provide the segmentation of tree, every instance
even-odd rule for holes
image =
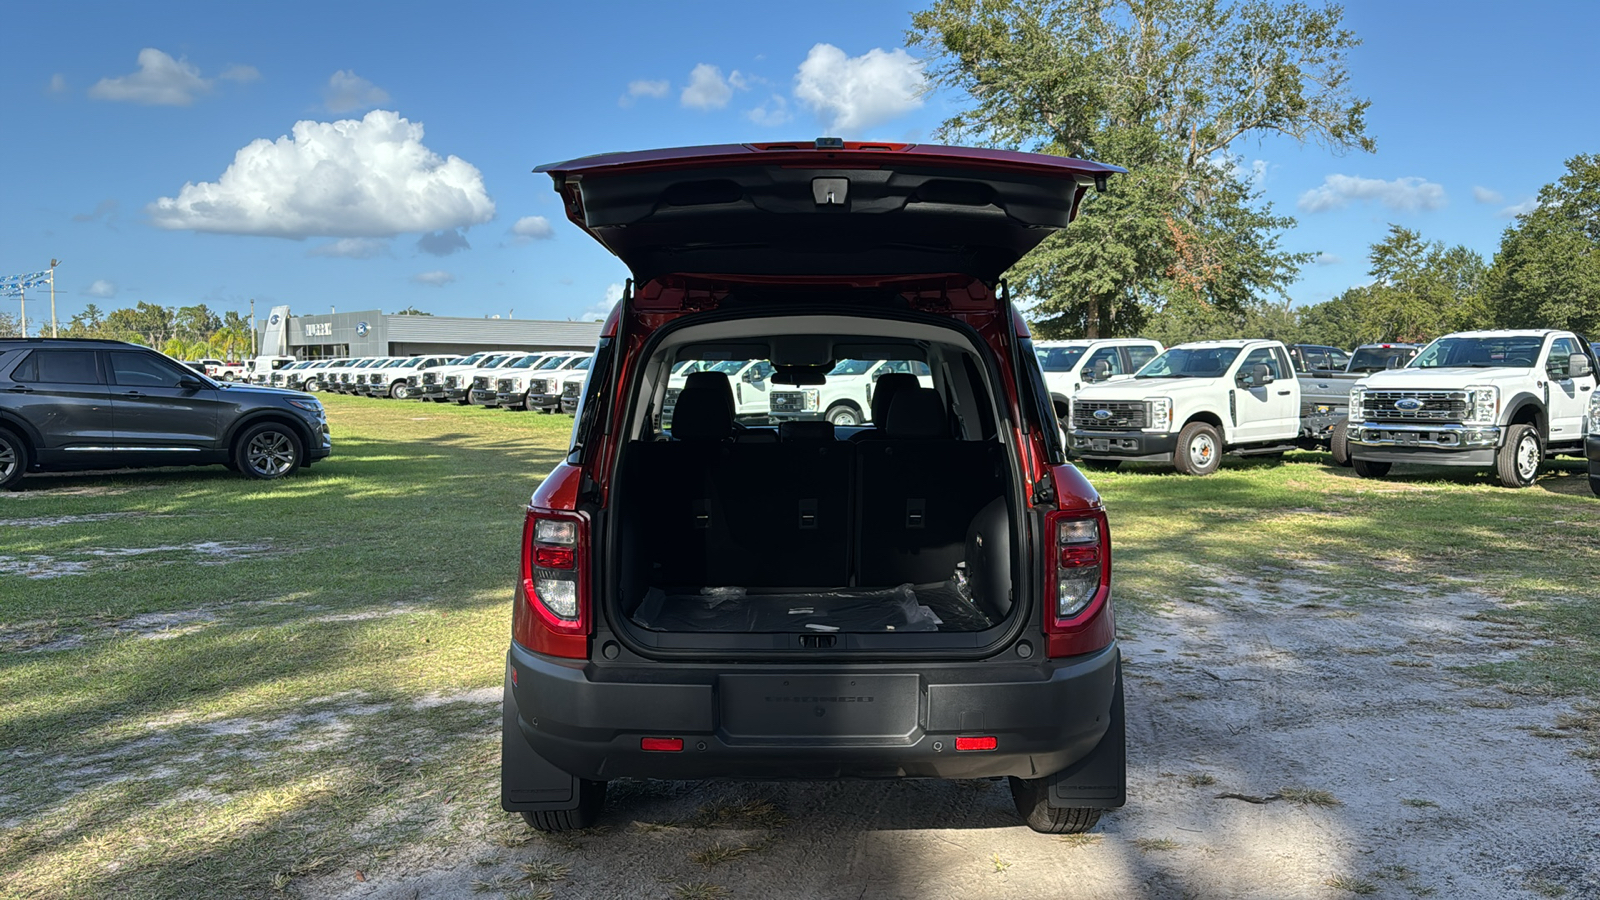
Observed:
[[[1324,302],[1301,308],[1299,312],[1302,338],[1304,342],[1352,349],[1362,344],[1372,342],[1362,327],[1361,313],[1371,289],[1368,285],[1349,288],[1339,296]]]
[[[434,314],[419,310],[413,306],[406,306],[408,307],[396,311],[394,315],[427,316],[431,316]]]
[[[33,320],[28,320],[25,328],[20,316],[9,312],[0,312],[0,336],[7,337],[26,336],[33,328]]]
[[[134,340],[150,346],[160,346],[175,333],[176,328],[173,309],[141,301],[135,308],[114,310],[106,316],[104,328],[113,336],[128,340]]]
[[[222,320],[203,303],[191,306],[179,307],[174,317],[174,326],[178,335],[188,340],[205,339],[222,327]]]
[[[1339,151],[1375,148],[1364,127],[1367,102],[1350,97],[1344,54],[1360,43],[1341,23],[1341,9],[1249,0],[1226,6],[1218,0],[934,0],[930,8],[914,14],[907,42],[930,53],[930,73],[937,86],[965,91],[972,104],[943,123],[942,138],[1080,157],[1127,166],[1131,171],[1085,204],[1089,214],[1041,244],[1008,274],[1022,295],[1033,300],[1035,321],[1043,335],[1110,335],[1136,332],[1154,310],[1184,293],[1200,304],[1237,312],[1267,293],[1282,293],[1309,257],[1280,250],[1277,235],[1294,223],[1262,203],[1233,153],[1239,139],[1279,134]]]
[[[1481,256],[1462,246],[1447,249],[1441,242],[1426,243],[1417,232],[1392,224],[1387,237],[1370,248],[1370,273],[1377,281],[1362,295],[1361,322],[1369,341],[1396,341],[1423,342],[1444,333],[1487,325],[1480,295],[1486,269]]]
[[[1540,189],[1537,208],[1519,216],[1503,235],[1501,244],[1484,284],[1485,307],[1495,323],[1502,327],[1571,329],[1592,338],[1600,331],[1600,154],[1576,156],[1566,161],[1567,174]]]

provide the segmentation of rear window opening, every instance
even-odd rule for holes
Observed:
[[[837,317],[781,317],[689,326],[667,335],[643,363],[615,480],[611,574],[615,573],[613,618],[645,644],[691,648],[699,635],[705,646],[771,649],[849,648],[851,635],[960,636],[960,646],[977,647],[1011,621],[1018,524],[1012,512],[1021,491],[998,427],[1001,408],[983,352],[959,330],[932,324]],[[860,409],[850,425],[828,420],[829,407],[849,401]],[[792,403],[785,395],[806,394],[808,402]]]

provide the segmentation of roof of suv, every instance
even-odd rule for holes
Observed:
[[[0,339],[0,347],[15,349],[19,346],[40,346],[69,347],[78,346],[103,348],[109,346],[114,346],[144,349],[153,349],[146,346],[116,339],[90,338],[81,338],[9,337]]]

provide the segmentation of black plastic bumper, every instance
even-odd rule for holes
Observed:
[[[531,393],[526,395],[526,407],[531,410],[554,410],[560,408],[561,398],[559,394],[535,394]]]
[[[496,392],[495,396],[497,405],[504,408],[520,407],[526,395],[525,393],[503,392]]]
[[[1167,463],[1173,461],[1178,437],[1174,434],[1145,433],[1141,431],[1121,432],[1094,431],[1075,429],[1070,433],[1069,448],[1071,456],[1080,458]]]
[[[648,665],[620,669],[543,657],[514,644],[508,656],[506,730],[503,737],[502,804],[506,809],[560,809],[567,801],[555,798],[570,779],[606,780],[619,777],[695,779],[977,778],[1007,776],[1038,778],[1069,770],[1089,773],[1062,805],[1111,807],[1123,805],[1123,740],[1117,646],[1087,656],[1060,661],[972,662],[894,666],[874,664],[714,667]],[[957,751],[957,736],[995,737],[995,750]],[[682,739],[681,752],[645,751],[643,738]]]
[[[1585,438],[1585,453],[1587,460],[1588,473],[1591,480],[1600,479],[1600,435],[1592,434]]]

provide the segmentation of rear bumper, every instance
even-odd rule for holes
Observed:
[[[1074,429],[1070,434],[1070,455],[1081,458],[1166,463],[1172,462],[1177,444],[1177,435],[1169,433],[1148,433],[1140,431],[1116,432]]]
[[[735,675],[727,667],[663,665],[600,669],[580,661],[555,660],[513,645],[508,656],[509,702],[506,739],[508,750],[526,750],[567,776],[597,781],[623,777],[685,779],[977,778],[1007,776],[1034,778],[1056,774],[1093,755],[1112,729],[1113,703],[1118,687],[1118,647],[1063,661],[974,662],[896,666],[862,663],[827,666],[741,666]],[[503,771],[506,808],[516,808],[518,789],[537,789],[512,770]],[[995,736],[994,751],[956,751],[956,736]],[[681,738],[680,752],[643,751],[641,738]],[[1120,783],[1101,797],[1085,795],[1077,805],[1121,806]]]

